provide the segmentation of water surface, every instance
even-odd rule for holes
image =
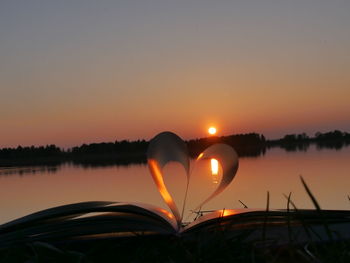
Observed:
[[[299,208],[312,208],[312,204],[298,177],[302,174],[323,209],[350,209],[350,203],[348,196],[350,192],[350,147],[334,150],[327,149],[319,150],[312,146],[307,151],[287,152],[279,148],[270,149],[265,155],[257,158],[241,158],[238,173],[229,187],[220,195],[201,209],[206,210],[229,208],[241,208],[240,200],[250,208],[266,208],[266,193],[270,191],[270,208],[286,208],[286,198],[282,195],[292,193],[292,199]],[[16,168],[0,168],[0,224],[21,216],[47,208],[75,202],[105,200],[147,203],[166,208],[153,182],[146,165],[115,166],[95,168],[85,168],[80,166],[65,165],[54,168],[36,167]],[[186,216],[218,186],[210,172],[210,161],[203,161],[192,166],[192,176],[186,208]],[[169,164],[166,168],[166,182],[181,211],[183,196],[185,189],[185,177],[182,167],[176,164]]]

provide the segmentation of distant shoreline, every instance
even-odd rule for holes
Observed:
[[[143,140],[133,141],[124,141],[109,143],[98,143],[86,144],[66,150],[64,150],[54,145],[35,147],[34,146],[28,147],[6,148],[0,149],[0,167],[31,166],[55,166],[70,163],[74,165],[89,166],[128,165],[146,163],[146,154],[148,145],[148,141]],[[186,142],[191,156],[195,157],[206,148],[213,143],[225,143],[234,147],[240,157],[258,157],[264,155],[267,150],[276,147],[282,148],[287,151],[306,151],[313,143],[317,148],[340,149],[350,145],[350,133],[335,130],[327,133],[316,133],[314,137],[308,137],[305,133],[299,134],[289,134],[280,139],[274,140],[266,140],[264,135],[255,133],[230,135],[231,136],[211,137],[190,140]]]

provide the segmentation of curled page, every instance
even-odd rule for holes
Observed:
[[[178,209],[172,197],[166,187],[164,182],[163,173],[163,168],[167,163],[172,161],[180,163],[184,168],[186,172],[187,178],[187,185],[188,187],[190,175],[189,173],[190,163],[189,156],[187,146],[181,138],[175,134],[170,132],[162,132],[156,136],[151,140],[149,145],[147,154],[148,164],[150,172],[159,191],[162,197],[174,215],[178,225],[180,228],[182,219]]]
[[[238,156],[234,149],[230,145],[222,144],[218,143],[220,144],[215,144],[210,146],[203,152],[198,156],[197,161],[204,159],[216,159],[220,164],[222,168],[223,173],[222,174],[222,178],[216,190],[195,209],[196,211],[205,204],[224,190],[231,182],[236,174],[238,167]]]

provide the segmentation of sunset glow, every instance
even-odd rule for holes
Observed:
[[[290,133],[304,132],[309,135],[335,129],[350,131],[350,113],[349,100],[350,94],[349,17],[350,1],[287,1],[223,1],[219,4],[214,1],[155,1],[152,5],[146,1],[107,1],[102,4],[95,1],[78,0],[68,4],[61,1],[34,1],[5,1],[1,6],[1,29],[0,114],[1,123],[0,138],[0,148],[9,147],[55,144],[61,147],[69,148],[86,143],[93,143],[143,139],[148,140],[156,133],[165,130],[177,132],[187,140],[212,135],[208,130],[209,126],[220,125],[216,134],[225,135],[255,132],[264,134],[266,138],[276,139]]]

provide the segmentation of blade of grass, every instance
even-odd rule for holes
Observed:
[[[316,209],[320,214],[320,216],[322,219],[327,235],[330,241],[333,241],[333,236],[330,229],[328,224],[327,219],[322,212],[321,208],[316,199],[307,185],[302,176],[300,176],[301,181],[306,191],[313,203]]]
[[[287,199],[287,219],[288,235],[290,246],[293,242],[292,233],[291,225],[290,214],[290,206],[291,196],[292,192],[290,192]]]
[[[238,200],[243,206],[244,208],[248,208],[249,207],[240,200]]]
[[[266,211],[264,221],[263,227],[262,238],[263,243],[265,243],[266,239],[266,229],[267,221],[268,217],[269,207],[270,198],[269,191],[267,191],[267,196]]]
[[[300,176],[301,181],[304,187],[312,202],[316,209],[316,210],[321,211],[321,208],[316,199],[307,185],[302,176]]]

